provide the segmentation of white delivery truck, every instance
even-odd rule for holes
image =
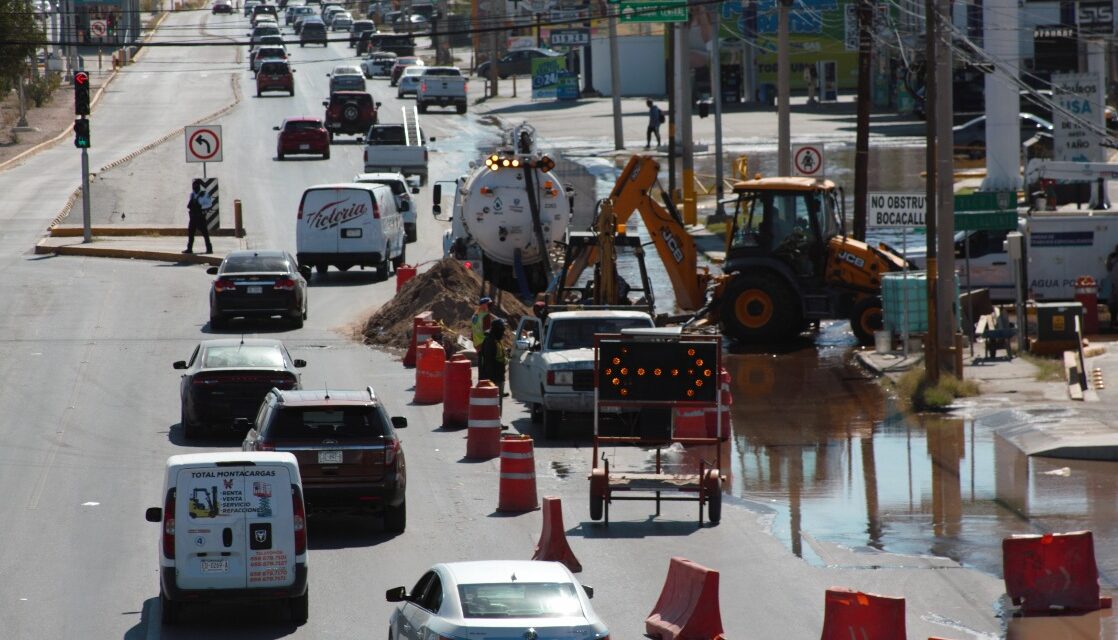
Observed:
[[[304,273],[312,266],[320,273],[325,273],[330,265],[344,271],[355,266],[376,268],[377,279],[386,280],[390,272],[390,264],[397,268],[405,262],[406,254],[404,221],[391,188],[383,184],[362,184],[351,183],[315,185],[305,190],[298,209],[296,234],[297,260]]]
[[[1106,264],[1107,256],[1118,247],[1118,213],[1093,212],[1084,214],[1036,213],[1019,218],[1019,230],[1025,237],[1025,261],[1026,293],[1037,301],[1060,301],[1074,299],[1074,282],[1081,276],[1091,276],[1100,284],[1100,295],[1106,290],[1103,283],[1109,280]],[[1011,262],[1005,246],[1006,231],[974,231],[957,234],[955,245],[956,266],[963,288],[967,286],[965,242],[969,244],[971,289],[989,288],[992,300],[1002,302],[1014,300],[1014,281]]]
[[[227,452],[177,455],[167,459],[163,492],[163,507],[147,508],[146,520],[162,525],[159,553],[162,623],[176,624],[182,604],[188,602],[215,602],[288,600],[292,620],[301,625],[308,619],[307,540],[305,511],[301,478],[295,455],[285,452]]]

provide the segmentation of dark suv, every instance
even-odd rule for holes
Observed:
[[[328,44],[326,25],[320,20],[312,21],[308,20],[304,20],[299,33],[300,37],[300,47],[304,47],[307,43],[314,43],[321,44],[326,48]]]
[[[403,450],[395,430],[407,426],[406,418],[390,417],[371,387],[362,391],[316,390],[288,391],[273,389],[268,393],[257,415],[254,428],[248,432],[242,446],[244,451],[289,451],[298,459],[308,511],[382,514],[386,530],[401,534],[406,528],[406,468]]]
[[[329,100],[322,103],[326,107],[325,126],[332,140],[335,134],[361,135],[378,122],[377,109],[382,103],[375,102],[369,93],[354,91],[337,91],[332,93]]]

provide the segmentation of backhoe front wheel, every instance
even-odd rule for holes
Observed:
[[[874,333],[883,329],[883,316],[881,299],[875,296],[865,296],[854,305],[850,320],[852,330],[859,343],[863,345],[873,344],[874,339]]]
[[[756,274],[742,275],[738,274],[727,287],[721,310],[722,331],[735,340],[743,342],[765,342],[786,339],[799,333],[802,324],[800,308],[793,293],[785,283],[773,277]]]

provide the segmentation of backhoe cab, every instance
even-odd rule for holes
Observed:
[[[902,269],[906,261],[884,244],[876,248],[845,236],[843,194],[831,181],[796,177],[772,177],[738,182],[734,187],[737,200],[727,240],[728,248],[722,271],[729,276],[720,283],[715,299],[722,332],[736,340],[747,342],[769,342],[789,339],[821,319],[848,318],[856,338],[863,344],[871,342],[875,331],[882,329],[881,274]]]

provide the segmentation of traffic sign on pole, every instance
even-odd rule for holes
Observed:
[[[809,144],[793,147],[793,164],[796,175],[811,177],[822,177],[824,174],[824,144]]]
[[[689,11],[686,2],[656,1],[633,1],[620,3],[620,23],[686,23],[689,19]]]
[[[587,28],[572,28],[570,29],[559,29],[551,31],[549,37],[551,46],[573,46],[575,47],[588,45],[590,41],[590,30]]]
[[[186,162],[193,163],[221,162],[223,157],[221,127],[220,125],[203,125],[199,126],[185,126],[186,154]]]

